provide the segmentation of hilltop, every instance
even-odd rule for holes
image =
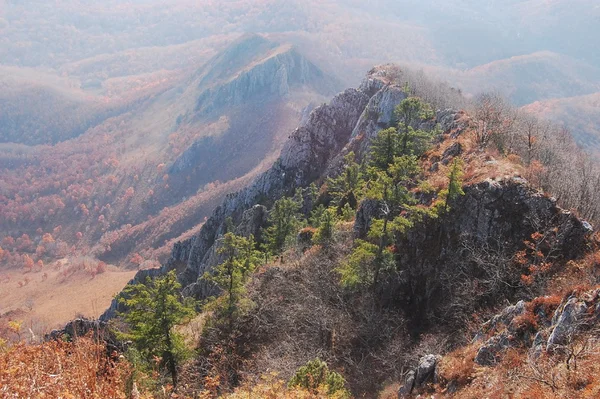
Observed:
[[[559,134],[561,129],[547,130],[518,119],[518,137],[510,136],[506,121],[512,120],[510,107],[488,117],[493,98],[475,107],[472,114],[450,109],[461,97],[454,89],[419,79],[407,87],[398,83],[411,81],[411,75],[390,64],[373,69],[358,89],[348,89],[317,109],[291,135],[275,164],[246,188],[227,197],[195,235],[175,245],[170,259],[159,269],[139,272],[132,284],[176,270],[185,295],[209,304],[217,291],[209,277],[224,260],[221,248],[227,235],[254,236],[261,245],[269,245],[275,208],[284,201],[296,201],[299,220],[310,216],[304,229],[291,232],[289,244],[274,258],[261,263],[245,285],[247,304],[233,322],[224,323],[219,308],[208,307],[196,321],[204,332],[192,336],[201,354],[182,369],[183,396],[198,392],[240,395],[300,395],[278,383],[278,377],[287,380],[311,359],[320,358],[345,379],[346,385],[356,397],[394,397],[429,392],[443,397],[453,392],[467,397],[491,390],[486,381],[497,378],[503,391],[512,390],[523,398],[535,391],[541,398],[596,390],[597,382],[586,373],[579,387],[557,380],[551,388],[530,374],[505,377],[504,353],[510,363],[538,367],[560,367],[562,352],[551,352],[569,345],[556,336],[567,330],[570,337],[587,337],[587,327],[570,327],[571,308],[585,302],[585,314],[595,302],[597,241],[591,224],[561,206],[579,208],[580,215],[595,216],[595,201],[580,194],[594,195],[593,183],[579,175],[578,167],[568,168],[569,163],[585,162],[586,156]],[[370,270],[359,272],[374,261],[363,252],[387,235],[375,234],[389,214],[384,212],[394,201],[379,192],[381,175],[360,171],[365,186],[348,186],[340,192],[336,187],[374,155],[373,147],[394,122],[396,107],[416,94],[439,110],[423,119],[413,120],[415,129],[433,134],[433,145],[418,157],[414,175],[400,184],[406,203],[388,219],[395,229],[381,248],[388,263],[375,278]],[[330,206],[333,212],[351,208],[349,192],[360,199],[350,215],[340,216],[328,241],[317,241],[326,225],[313,220],[320,206]],[[462,162],[461,193],[451,194],[452,172]],[[522,141],[533,131],[546,136],[533,151]],[[524,349],[533,344],[544,360],[528,358]],[[480,127],[482,122],[495,123],[494,135],[487,137]],[[101,319],[110,320],[119,306],[116,301]],[[586,367],[594,362],[593,351],[585,354]],[[484,381],[477,367],[489,367]],[[565,179],[555,179],[558,173],[569,175],[567,188]],[[275,370],[277,378],[262,378]],[[517,304],[504,310],[507,302]]]

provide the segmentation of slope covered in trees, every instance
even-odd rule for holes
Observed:
[[[82,256],[97,262],[138,269],[152,267],[167,258],[172,240],[195,231],[209,213],[228,192],[237,190],[268,167],[278,155],[286,135],[316,103],[324,100],[337,85],[335,79],[329,78],[291,46],[277,44],[257,35],[248,35],[233,43],[206,65],[187,75],[158,82],[148,90],[132,95],[136,98],[125,112],[105,119],[79,136],[51,145],[29,146],[6,143],[0,149],[0,224],[1,268],[36,273],[40,267],[29,266],[30,261],[51,268],[76,266]]]

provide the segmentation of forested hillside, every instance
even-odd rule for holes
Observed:
[[[108,264],[133,269],[154,267],[167,259],[173,240],[193,234],[225,195],[246,185],[276,159],[287,135],[313,107],[335,92],[337,81],[326,75],[293,47],[276,43],[257,35],[248,35],[231,44],[206,65],[187,75],[162,81],[140,96],[117,116],[104,116],[103,121],[75,137],[66,137],[56,145],[27,146],[7,142],[0,147],[0,165],[2,172],[0,203],[0,246],[4,254],[0,262],[4,276],[14,286],[27,280],[39,280],[45,271],[60,271],[65,279],[74,274],[95,273],[98,264]],[[29,302],[37,302],[28,292],[3,311],[24,309]],[[71,317],[83,310],[71,308]],[[69,319],[48,321],[64,323]]]
[[[153,398],[389,398],[432,397],[594,398],[600,396],[597,377],[599,300],[600,146],[600,59],[592,40],[600,34],[600,7],[592,0],[423,1],[403,0],[258,0],[0,1],[0,397]]]
[[[124,360],[109,360],[93,384],[100,393],[105,388],[105,378],[113,378],[116,396],[160,397],[160,390],[170,390],[179,397],[409,397],[423,392],[436,396],[479,397],[484,394],[510,392],[516,397],[593,397],[599,386],[594,374],[597,285],[597,238],[589,221],[597,221],[596,181],[582,177],[582,165],[597,177],[596,164],[558,129],[519,115],[498,97],[486,96],[465,110],[452,110],[452,106],[467,104],[457,91],[389,65],[373,69],[358,89],[348,89],[317,109],[290,137],[275,164],[245,189],[227,197],[194,237],[175,245],[170,260],[159,270],[141,271],[99,321],[78,320],[50,336],[72,338],[96,331],[116,351],[124,350],[120,340],[132,340]],[[7,370],[1,375],[11,393],[15,391],[14,374]],[[12,346],[3,362],[23,355],[24,347]],[[77,382],[64,373],[64,384],[53,386],[62,391]],[[72,350],[94,350],[83,340],[76,340]],[[19,325],[7,326],[14,336],[21,334]],[[59,355],[67,348],[51,347]],[[134,366],[133,382],[126,378]],[[27,356],[40,357],[35,348]]]

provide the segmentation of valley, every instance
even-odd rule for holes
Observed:
[[[600,61],[592,39],[600,35],[600,7],[590,0],[433,1],[389,0],[360,1],[198,0],[110,0],[100,3],[77,0],[59,2],[0,0],[0,397],[161,398],[397,398],[430,397],[596,398],[600,391],[597,374],[600,291],[600,163]]]

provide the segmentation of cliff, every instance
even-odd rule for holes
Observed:
[[[299,187],[305,187],[335,173],[339,168],[342,156],[353,150],[361,157],[365,156],[372,138],[392,122],[394,109],[407,95],[391,76],[396,67],[384,66],[372,70],[357,89],[349,89],[335,96],[329,104],[324,104],[314,109],[300,127],[292,132],[273,166],[255,179],[251,185],[237,193],[228,195],[222,204],[216,208],[196,236],[174,245],[171,256],[159,271],[140,271],[133,281],[139,281],[148,275],[156,275],[172,269],[178,270],[185,293],[204,298],[211,290],[203,281],[198,285],[197,279],[217,264],[214,245],[224,230],[226,218],[231,217],[235,227],[244,221],[246,227],[239,231],[251,231],[258,235],[266,219],[264,207],[256,208],[257,204],[269,206],[277,199],[291,194]],[[523,179],[517,177],[503,180],[487,180],[466,188],[466,194],[456,205],[450,216],[441,220],[424,221],[421,227],[410,232],[405,241],[397,243],[400,263],[405,265],[405,280],[386,287],[387,296],[398,302],[402,302],[416,314],[431,307],[432,296],[443,297],[432,284],[441,285],[441,281],[428,278],[431,274],[445,274],[452,257],[468,248],[486,245],[498,252],[500,247],[508,253],[516,248],[534,231],[559,228],[561,250],[567,258],[577,255],[589,229],[576,218],[558,207],[554,200],[530,188]],[[425,122],[430,127],[438,123],[448,145],[440,158],[431,158],[433,171],[441,164],[446,165],[463,151],[457,139],[470,126],[463,113],[451,110],[438,110],[434,121]],[[217,91],[236,90],[244,85],[267,88],[249,81],[262,81],[255,69],[262,71],[282,65],[281,61],[295,59],[295,51],[284,52],[275,51],[274,55],[256,67],[241,73],[227,85]],[[371,218],[377,215],[377,204],[366,202],[358,210],[355,225],[356,236],[360,237],[366,234]],[[286,76],[295,76],[297,81],[303,80],[304,72],[312,68],[285,62],[289,68]],[[113,315],[114,305],[102,318]],[[231,100],[236,94],[222,94]],[[262,216],[257,219],[256,212],[260,212]],[[247,220],[255,220],[248,226]],[[438,265],[444,265],[440,271]]]
[[[524,166],[483,149],[476,141],[476,128],[466,112],[440,108],[431,119],[414,122],[427,131],[436,132],[432,148],[419,158],[419,183],[405,186],[422,212],[403,229],[388,237],[384,266],[366,261],[366,268],[379,266],[377,278],[365,277],[358,287],[344,286],[339,277],[364,240],[376,247],[370,228],[374,219],[381,219],[385,208],[379,200],[365,199],[358,206],[353,222],[337,222],[335,237],[329,245],[297,246],[253,274],[244,288],[252,308],[237,319],[235,344],[247,363],[233,372],[259,374],[275,369],[286,379],[306,361],[318,357],[342,371],[353,394],[369,396],[391,380],[403,383],[394,393],[404,398],[418,393],[461,389],[466,383],[454,374],[450,350],[469,351],[466,361],[470,371],[480,365],[493,366],[502,361],[509,350],[527,347],[532,355],[544,357],[564,348],[566,339],[577,334],[583,321],[589,325],[591,314],[597,315],[599,291],[592,286],[584,293],[579,291],[559,300],[541,298],[549,284],[559,284],[593,250],[592,227],[572,212],[560,208],[556,199],[538,190],[523,177]],[[224,260],[217,250],[230,217],[237,235],[260,237],[268,222],[269,207],[277,200],[315,182],[322,193],[317,201],[327,202],[327,178],[337,175],[345,166],[343,157],[352,151],[360,161],[368,155],[372,141],[380,131],[394,124],[394,109],[407,97],[406,88],[398,85],[397,69],[387,66],[373,69],[357,89],[348,89],[317,108],[290,135],[274,165],[243,190],[229,196],[218,206],[197,235],[175,245],[170,258],[161,269],[139,272],[134,282],[177,269],[183,295],[205,300],[220,289],[201,277]],[[443,189],[448,187],[448,171],[458,158],[465,165],[462,193],[443,204]],[[487,318],[499,313],[482,326],[470,345],[469,330],[474,317]],[[208,352],[212,341],[221,343],[218,328],[207,332]],[[115,315],[116,303],[101,317],[105,320]],[[376,184],[367,175],[365,185]],[[517,303],[503,310],[506,303]]]

